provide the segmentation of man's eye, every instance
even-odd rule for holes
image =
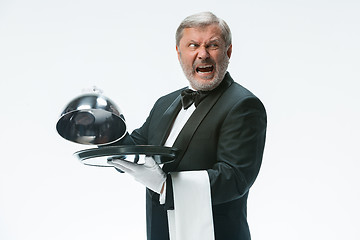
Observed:
[[[194,48],[198,46],[198,44],[192,43],[190,43],[189,46],[190,47]]]
[[[208,47],[212,49],[220,47],[217,45],[219,44],[217,44],[213,43],[215,44],[210,44]]]

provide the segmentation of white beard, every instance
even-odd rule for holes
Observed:
[[[223,58],[220,63],[219,65],[215,65],[215,74],[213,79],[205,82],[199,82],[194,76],[195,73],[196,75],[196,71],[195,67],[189,68],[187,68],[182,62],[180,57],[180,64],[186,77],[190,83],[190,84],[193,88],[197,90],[208,91],[215,89],[222,81],[226,73],[228,66],[229,62],[229,58],[226,53],[224,53]]]

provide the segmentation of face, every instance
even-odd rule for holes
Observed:
[[[178,46],[176,47],[178,58],[184,72],[192,87],[196,90],[208,91],[217,87],[221,82],[226,72],[231,54],[232,46],[226,47],[225,42],[221,36],[221,28],[215,24],[214,25],[210,25],[203,28],[185,28],[181,39]]]

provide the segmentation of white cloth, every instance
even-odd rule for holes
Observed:
[[[170,240],[198,240],[200,239],[215,240],[214,233],[211,198],[210,185],[207,171],[203,170],[204,171],[197,171],[177,172],[171,173],[173,185],[174,203],[174,210],[168,210],[168,217]]]

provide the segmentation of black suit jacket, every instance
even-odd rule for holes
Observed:
[[[181,151],[173,163],[166,164],[163,168],[165,172],[200,170],[207,170],[210,180],[215,234],[216,240],[250,240],[250,234],[247,222],[247,201],[248,193],[258,174],[261,164],[265,140],[266,128],[266,113],[263,105],[260,100],[249,91],[232,80],[228,72],[222,83],[205,98],[198,106],[179,134],[173,146]],[[181,108],[180,94],[183,88],[158,99],[142,127],[133,131],[131,135],[131,140],[140,145],[163,145],[166,140],[174,120]],[[147,232],[148,240],[169,240],[166,209],[158,201],[159,195],[147,189],[146,199],[147,221]],[[168,186],[166,206],[171,206],[171,182]]]

